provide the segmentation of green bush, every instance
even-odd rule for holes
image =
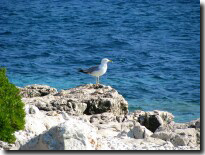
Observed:
[[[6,69],[2,68],[0,68],[0,140],[11,143],[15,142],[16,139],[15,138],[14,133],[15,131],[24,129],[25,121],[25,117],[24,104],[21,100],[21,96],[19,94],[20,91],[19,90],[15,85],[10,83],[6,75]]]

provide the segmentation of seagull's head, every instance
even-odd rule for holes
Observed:
[[[105,64],[109,62],[111,62],[113,61],[106,58],[103,58],[101,62],[101,64]]]

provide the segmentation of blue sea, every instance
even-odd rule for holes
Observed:
[[[10,81],[16,85],[22,87],[31,84],[45,84],[58,89],[58,90],[72,88],[82,84],[95,83],[95,78],[91,76],[78,72],[78,68],[86,68],[99,64],[102,58],[108,58],[114,61],[109,64],[107,73],[100,78],[100,82],[105,85],[109,85],[118,90],[125,98],[129,104],[129,110],[133,111],[137,109],[148,111],[157,109],[172,112],[175,116],[175,122],[186,122],[200,117],[200,6],[199,1],[195,0],[95,0],[54,0],[50,1],[42,0],[0,0],[0,66],[7,67],[7,75]]]

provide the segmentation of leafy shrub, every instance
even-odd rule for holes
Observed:
[[[11,143],[15,142],[15,138],[14,133],[15,131],[24,129],[25,121],[25,117],[24,104],[21,100],[21,96],[19,95],[20,91],[19,90],[15,85],[10,83],[6,75],[6,69],[2,68],[0,68],[0,140]]]

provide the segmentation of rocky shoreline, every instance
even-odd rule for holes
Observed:
[[[15,132],[16,140],[15,144],[10,144],[0,141],[0,150],[200,150],[200,119],[185,123],[178,123],[174,122],[174,117],[170,112],[156,110],[147,112],[137,110],[131,113],[128,112],[128,102],[116,90],[109,86],[88,84],[67,90],[62,90],[59,92],[54,88],[44,85],[37,85],[36,84],[20,88],[23,102],[25,103],[26,119],[25,129],[20,131]]]

